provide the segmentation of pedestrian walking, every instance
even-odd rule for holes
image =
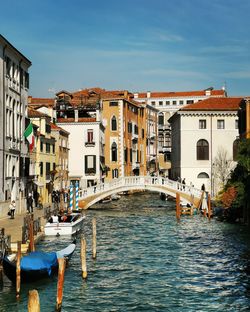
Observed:
[[[29,193],[27,200],[27,212],[29,213],[33,213],[33,198],[31,193]]]
[[[12,201],[9,206],[10,215],[10,219],[14,219],[14,216],[16,207],[15,200],[12,200]]]
[[[201,190],[204,191],[205,191],[205,187],[204,182],[201,187]]]

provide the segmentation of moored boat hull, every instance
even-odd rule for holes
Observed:
[[[73,217],[71,222],[65,222],[49,223],[51,222],[46,223],[45,227],[44,228],[44,232],[46,236],[51,236],[68,235],[72,235],[80,231],[82,227],[83,221],[85,217],[80,214],[77,214],[70,216]]]
[[[21,267],[20,274],[22,283],[26,283],[33,282],[50,277],[58,271],[58,258],[64,258],[68,261],[74,253],[76,246],[75,241],[64,249],[53,253],[39,252],[33,252],[28,255],[21,258]],[[3,269],[6,276],[14,283],[16,283],[16,261],[10,258],[12,255],[3,257]],[[43,256],[44,260],[39,261],[39,257]],[[48,262],[48,255],[50,258],[50,262]],[[13,254],[14,258],[15,258],[15,254]]]

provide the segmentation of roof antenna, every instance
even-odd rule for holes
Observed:
[[[227,96],[227,85],[225,80],[224,83],[222,87],[222,90],[225,92],[225,96]]]

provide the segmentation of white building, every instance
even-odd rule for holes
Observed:
[[[28,70],[32,63],[23,55],[10,43],[0,34],[0,201],[8,201],[12,199],[16,200],[25,195],[24,192],[26,180],[25,176],[27,173],[27,166],[29,159],[27,145],[23,136],[26,125],[25,123],[27,102],[28,102],[29,76]]]
[[[239,106],[243,99],[241,98],[209,98],[209,99],[189,105],[181,109],[172,116],[169,120],[171,125],[172,137],[172,166],[171,175],[173,179],[177,179],[178,177],[185,178],[187,186],[191,183],[199,189],[204,182],[207,191],[215,195],[226,181],[231,170],[235,165],[235,159],[238,131],[238,118],[237,113]]]
[[[56,109],[57,117],[57,125],[64,129],[70,134],[68,142],[69,146],[69,168],[69,179],[73,184],[78,180],[81,188],[100,183],[104,177],[104,131],[104,127],[100,119],[99,98],[94,92],[93,95],[87,94],[85,99],[84,95],[75,93],[72,94],[65,91],[57,93]],[[87,101],[83,103],[84,99]]]
[[[219,90],[215,90],[211,87],[204,90],[189,91],[167,92],[150,92],[134,93],[134,99],[139,102],[144,102],[154,107],[159,110],[158,117],[158,132],[159,130],[158,139],[159,139],[158,150],[160,152],[169,152],[170,142],[170,136],[168,119],[177,111],[183,107],[211,97],[225,97],[226,93],[224,89]]]

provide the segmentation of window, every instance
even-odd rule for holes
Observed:
[[[239,129],[239,120],[237,118],[235,121],[235,129]]]
[[[130,122],[128,122],[128,133],[132,133],[132,123]]]
[[[6,57],[6,71],[8,76],[10,77],[11,75],[11,61],[9,57]]]
[[[166,105],[170,105],[170,101],[166,101]]]
[[[152,105],[154,106],[155,105],[155,101],[152,101],[151,104]]]
[[[163,114],[159,114],[158,119],[158,124],[160,125],[164,125],[164,115]]]
[[[233,160],[236,161],[237,161],[238,151],[239,145],[239,141],[240,143],[239,139],[236,139],[233,143]]]
[[[113,116],[111,120],[111,129],[112,131],[116,131],[117,129],[117,121],[115,116]]]
[[[50,178],[50,163],[48,162],[46,162],[46,180],[50,180],[51,176]]]
[[[134,134],[138,134],[138,126],[136,125],[134,125]]]
[[[43,142],[40,141],[40,151],[43,152]]]
[[[128,149],[126,149],[128,148],[124,149],[124,161],[127,162],[127,155]]]
[[[197,142],[197,160],[209,160],[209,145],[207,141],[203,139],[202,139]]]
[[[28,90],[29,86],[29,73],[25,72],[25,88],[27,88]]]
[[[95,174],[96,172],[96,155],[85,155],[85,174]]]
[[[50,153],[50,144],[48,143],[46,143],[46,153]]]
[[[200,120],[199,121],[199,129],[206,129],[206,120],[202,119]]]
[[[46,133],[51,133],[51,125],[47,124],[46,125]]]
[[[118,169],[112,169],[112,178],[118,178],[119,174]]]
[[[163,101],[159,101],[159,106],[162,106],[163,105]]]
[[[39,167],[40,165],[40,176],[43,176],[43,162],[40,162]]]
[[[110,101],[109,104],[109,106],[118,106],[118,102],[116,101]]]
[[[225,121],[223,120],[217,120],[217,129],[224,129],[225,127]]]
[[[144,129],[141,129],[141,134],[143,139],[145,135],[144,133]]]
[[[55,145],[53,143],[52,148],[52,152],[54,155],[55,151]]]
[[[117,144],[114,142],[113,141],[111,148],[111,161],[115,161],[116,163],[117,159]]]
[[[172,103],[174,105],[178,104],[176,103],[178,102],[174,100]]]
[[[185,103],[189,104],[193,104],[195,102],[192,100],[187,100],[187,102]]]
[[[179,102],[179,105],[183,105],[184,103],[183,99],[182,101],[181,99]]]
[[[87,132],[87,143],[93,143],[93,129],[88,129]]]
[[[198,174],[197,178],[209,178],[209,176],[206,172],[202,172]]]

